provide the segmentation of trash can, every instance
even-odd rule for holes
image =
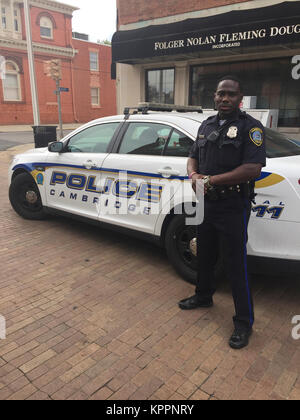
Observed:
[[[56,141],[57,141],[57,126],[33,126],[34,136],[35,148],[38,148],[47,147],[49,143]]]

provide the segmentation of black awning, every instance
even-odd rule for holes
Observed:
[[[199,55],[205,51],[233,50],[238,48],[300,43],[300,1],[294,2],[286,1],[276,5],[261,8],[238,11],[233,11],[223,14],[202,18],[186,20],[170,24],[149,26],[141,29],[126,31],[119,31],[114,34],[112,41],[112,57],[113,63],[121,62],[131,64],[146,58],[161,58],[167,56],[180,56],[195,52]]]

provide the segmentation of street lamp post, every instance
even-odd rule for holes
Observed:
[[[24,9],[25,17],[26,35],[27,43],[28,59],[29,65],[30,83],[31,87],[32,105],[33,109],[34,125],[39,127],[40,123],[40,117],[38,100],[37,89],[36,78],[35,74],[34,59],[32,43],[31,24],[29,0],[24,0]]]

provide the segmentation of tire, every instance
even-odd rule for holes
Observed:
[[[178,215],[173,217],[167,228],[165,239],[165,246],[169,260],[179,275],[188,282],[195,285],[197,282],[197,257],[192,252],[190,248],[190,241],[196,237],[196,226],[190,226],[185,224],[186,215]],[[215,268],[215,276],[216,280],[224,276],[224,265],[221,253]]]
[[[43,207],[39,190],[33,178],[30,174],[26,173],[21,173],[14,178],[11,183],[9,190],[9,196],[10,202],[14,210],[22,217],[26,219],[33,220],[43,220],[47,218],[47,215]]]

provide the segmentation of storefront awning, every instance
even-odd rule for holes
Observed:
[[[127,31],[119,31],[114,34],[112,41],[112,58],[113,64],[118,62],[130,64],[142,62],[146,59],[154,59],[158,61],[164,57],[187,56],[195,55],[199,58],[203,53],[222,51],[235,50],[254,47],[281,45],[300,43],[300,1],[292,2],[286,1],[279,4],[261,8],[238,11],[233,11],[223,14],[202,18],[186,20],[170,24],[148,26],[140,29]]]

